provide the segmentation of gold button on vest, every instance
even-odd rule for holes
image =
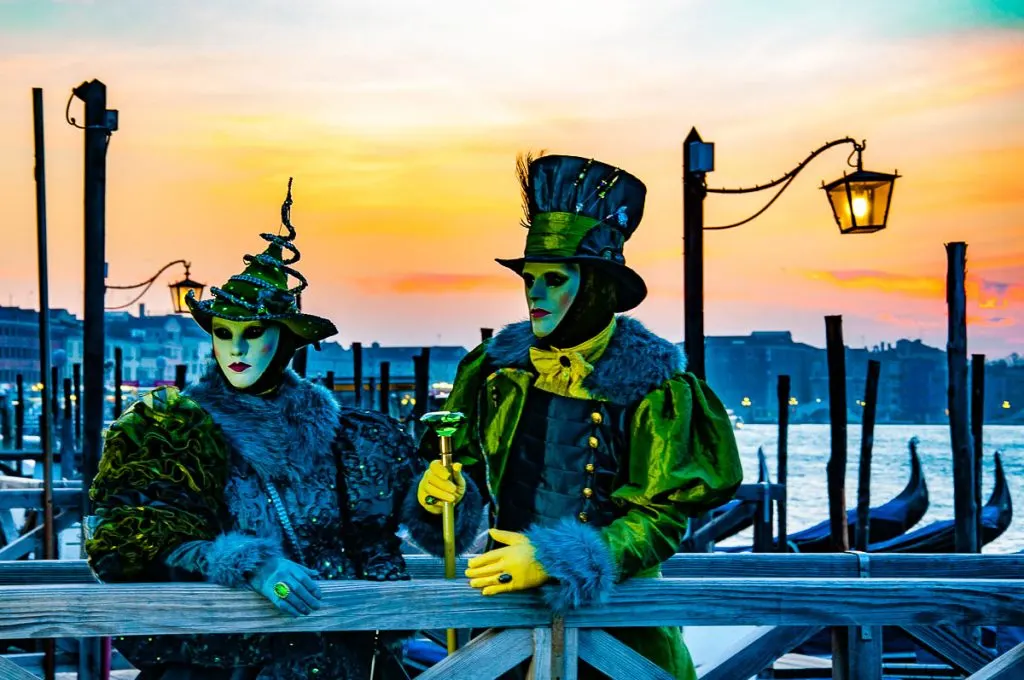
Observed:
[[[596,437],[592,436],[588,438],[588,445],[592,448],[597,448],[599,445],[599,441]]]

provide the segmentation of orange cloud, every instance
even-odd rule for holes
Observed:
[[[501,275],[426,273],[416,273],[407,275],[392,277],[362,277],[355,280],[357,286],[363,293],[384,294],[429,295],[451,293],[485,293],[493,291],[508,292],[514,284],[510,277]]]

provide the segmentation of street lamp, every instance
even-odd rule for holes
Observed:
[[[181,314],[188,313],[188,308],[185,299],[189,292],[194,292],[196,299],[200,298],[206,285],[190,279],[190,263],[184,260],[175,260],[165,265],[147,280],[137,284],[126,286],[105,286],[106,289],[129,290],[144,287],[142,291],[131,301],[123,305],[108,307],[104,307],[105,310],[115,310],[127,308],[142,298],[159,276],[170,267],[180,264],[184,266],[185,270],[184,278],[169,285],[172,303],[175,313]]]
[[[847,137],[828,142],[812,152],[794,168],[782,176],[765,184],[742,188],[708,188],[705,181],[706,173],[714,170],[714,144],[703,141],[696,129],[692,128],[683,145],[684,243],[684,311],[685,321],[684,338],[689,370],[700,379],[705,379],[703,243],[703,231],[733,229],[754,220],[766,211],[789,186],[798,174],[818,155],[836,146],[851,144],[853,149],[847,162],[855,171],[822,187],[826,192],[834,218],[842,234],[869,233],[885,229],[894,182],[899,175],[866,171],[862,168],[862,153],[866,144]],[[753,193],[778,186],[779,190],[762,208],[746,219],[732,224],[710,227],[704,227],[703,203],[708,193],[733,194]],[[849,162],[856,154],[856,163]]]

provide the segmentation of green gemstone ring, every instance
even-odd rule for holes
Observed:
[[[434,505],[438,502],[438,498],[431,496],[433,495],[427,495],[424,500],[427,505]]]
[[[290,589],[285,583],[281,582],[277,582],[273,587],[273,591],[278,597],[282,599],[286,599],[290,594]]]

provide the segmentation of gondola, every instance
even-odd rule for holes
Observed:
[[[911,467],[911,474],[904,489],[887,503],[869,510],[870,524],[870,536],[879,538],[883,541],[899,536],[918,523],[924,516],[929,506],[928,490],[917,449],[918,440],[915,436],[908,443]],[[827,520],[787,537],[787,552],[800,552],[817,553],[830,552],[830,522]],[[857,521],[856,508],[847,512],[847,519],[851,544],[853,543]],[[751,545],[716,548],[716,551],[734,553],[752,551]]]
[[[955,520],[943,520],[928,525],[917,530],[892,539],[870,544],[867,552],[904,553],[921,553],[938,554],[955,552]],[[981,520],[980,544],[983,546],[995,540],[1008,529],[1012,521],[1012,502],[999,452],[995,452],[995,481],[992,493],[988,501],[982,509]]]
[[[929,494],[917,450],[918,438],[910,438],[908,445],[911,461],[911,475],[905,488],[895,497],[885,504],[869,510],[869,533],[871,538],[880,542],[896,538],[904,534],[924,517],[929,507]],[[792,551],[804,553],[823,553],[832,551],[830,539],[830,521],[826,520],[816,525],[788,536]],[[850,545],[854,545],[857,522],[857,510],[853,509],[848,511],[847,518]]]

